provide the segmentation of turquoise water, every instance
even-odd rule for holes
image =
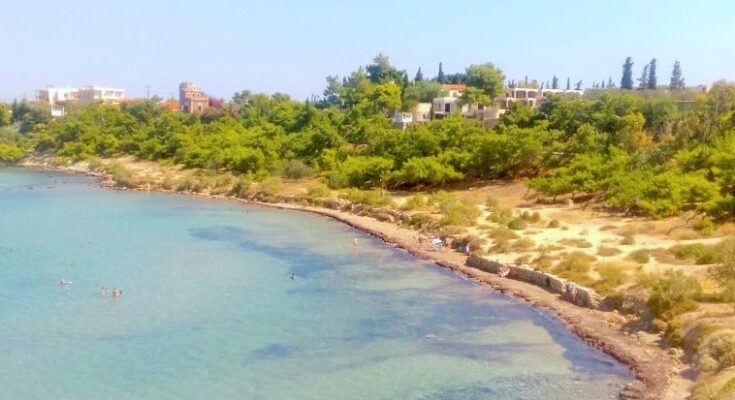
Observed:
[[[630,378],[626,370],[609,357],[583,344],[548,316],[439,267],[418,260],[367,235],[321,216],[174,195],[131,193],[98,189],[88,177],[13,169],[0,170],[0,399],[591,399],[613,399]],[[122,288],[123,296],[118,299],[100,295],[100,286]],[[66,288],[56,285],[61,277],[73,282]],[[352,250],[352,237],[360,237],[358,249]]]

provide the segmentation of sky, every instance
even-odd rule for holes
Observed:
[[[26,0],[4,2],[0,16],[1,49],[0,76],[0,101],[33,96],[33,89],[49,84],[57,86],[99,85],[126,89],[126,97],[145,97],[147,85],[151,93],[166,97],[176,93],[179,81],[193,81],[212,96],[230,99],[235,92],[246,89],[267,93],[282,92],[300,100],[323,93],[326,75],[343,76],[372,61],[378,52],[388,55],[392,63],[413,77],[420,66],[425,76],[436,76],[440,60],[446,73],[460,72],[470,64],[491,62],[502,69],[508,79],[522,80],[525,76],[544,82],[557,75],[561,82],[583,80],[585,87],[611,76],[618,85],[624,58],[633,57],[635,78],[652,58],[657,58],[659,85],[668,83],[674,59],[680,61],[687,85],[704,84],[720,79],[735,80],[735,0],[651,0],[644,2],[629,0],[546,0],[502,1],[364,0],[360,1],[290,0],[251,1],[247,0],[128,0],[122,1],[76,0],[52,1]]]

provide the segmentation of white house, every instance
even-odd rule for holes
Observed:
[[[460,84],[445,84],[441,87],[447,94],[446,96],[434,98],[432,103],[434,118],[442,118],[451,114],[460,112],[464,114],[469,110],[467,105],[461,106],[460,98],[466,89],[466,85]]]
[[[79,90],[79,99],[83,100],[100,101],[108,103],[117,103],[124,99],[124,90],[122,89],[94,86],[85,86]]]

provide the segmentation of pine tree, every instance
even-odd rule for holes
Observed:
[[[684,89],[685,85],[684,80],[682,76],[682,71],[678,59],[674,64],[671,78],[669,86],[671,90],[679,90]]]
[[[639,89],[644,89],[648,88],[649,67],[649,64],[646,64],[643,69],[642,72],[641,77],[638,79],[639,83]]]
[[[552,79],[552,89],[559,89],[559,81],[557,76],[555,74]]]
[[[404,89],[409,86],[409,79],[407,74],[404,70],[403,79],[403,89]]]
[[[420,66],[415,76],[414,81],[417,82],[423,81],[423,74],[421,68]]]
[[[657,59],[653,58],[649,64],[649,71],[647,84],[649,89],[655,90],[657,86],[656,64]]]
[[[629,90],[633,89],[633,82],[632,73],[633,62],[631,57],[627,57],[623,66],[623,72],[620,85],[621,89]]]
[[[614,88],[615,86],[614,81],[613,83],[612,77],[609,77],[607,85],[608,88]]]
[[[575,85],[575,90],[582,90],[582,87],[583,81],[582,80],[578,81]]]
[[[437,81],[440,83],[444,83],[445,81],[445,75],[443,71],[443,66],[441,61],[439,64],[439,69],[437,77]]]
[[[570,76],[569,78],[568,76],[566,83],[566,90],[571,90]]]

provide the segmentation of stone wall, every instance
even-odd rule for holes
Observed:
[[[507,278],[514,279],[530,283],[542,287],[551,292],[560,294],[564,294],[567,280],[554,275],[539,270],[535,270],[524,266],[518,266],[508,265],[510,271]],[[504,264],[478,256],[472,254],[467,261],[467,265],[489,273],[497,274]],[[598,308],[600,302],[600,298],[592,289],[580,286],[575,284],[577,289],[577,295],[576,304],[586,307],[593,308]]]

